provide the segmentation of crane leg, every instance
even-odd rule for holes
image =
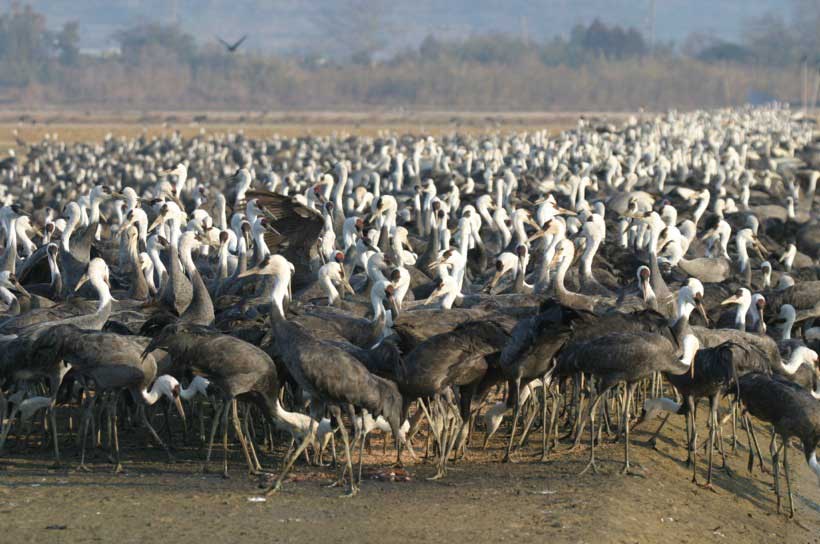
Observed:
[[[4,452],[5,443],[11,428],[15,420],[15,415],[17,411],[16,407],[8,414],[8,402],[0,392],[0,397],[2,397],[2,403],[0,406],[0,423],[3,423],[2,433],[0,433],[0,453]]]
[[[314,438],[316,430],[318,426],[318,422],[313,413],[308,427],[308,431],[303,438],[299,445],[290,455],[285,457],[282,470],[279,476],[265,491],[266,495],[274,494],[280,490],[284,479],[287,475],[295,462],[299,457],[308,445]],[[317,415],[321,418],[321,412],[312,410]]]
[[[256,471],[261,472],[262,468],[260,463],[256,452],[256,448],[254,444],[254,440],[251,436],[249,431],[249,427],[248,418],[246,417],[241,419],[241,427],[243,432],[246,437],[246,441],[250,455],[253,461],[253,465]]]
[[[225,479],[229,478],[228,467],[228,420],[230,415],[230,411],[233,404],[233,400],[226,400],[224,404],[222,413],[220,418],[223,433],[222,437],[223,447],[223,470],[222,475]]]
[[[692,396],[686,398],[689,408],[689,412],[688,416],[690,422],[689,426],[690,430],[690,435],[688,438],[689,457],[691,460],[693,472],[692,483],[697,484],[697,453],[696,442],[697,438],[696,425],[695,403]]]
[[[591,402],[589,411],[590,427],[590,459],[588,463],[579,475],[583,475],[585,473],[591,468],[594,473],[598,474],[599,472],[595,460],[595,412],[598,407],[598,403],[604,398],[609,389],[608,387],[606,390],[599,392]]]
[[[526,422],[520,439],[518,444],[517,449],[521,449],[525,444],[529,436],[530,431],[536,415],[537,415],[537,407],[533,405],[535,401],[533,397],[527,400],[530,407],[528,411]]]
[[[118,474],[124,471],[121,462],[118,435],[118,420],[117,411],[118,397],[115,395],[111,404],[109,416],[111,420],[112,432],[112,447],[114,455],[115,464],[114,473]]]
[[[330,406],[329,410],[334,417],[339,423],[339,428],[342,438],[346,456],[345,465],[341,480],[344,479],[345,470],[350,476],[350,486],[347,493],[343,496],[348,497],[352,497],[358,493],[358,487],[355,478],[352,462],[349,437],[347,430],[343,422],[340,409],[336,406]]]
[[[221,408],[214,414],[211,428],[210,437],[206,454],[206,458],[203,467],[203,472],[207,473],[209,470],[208,466],[210,462],[214,442],[216,434],[220,421]]]
[[[363,453],[365,441],[367,434],[366,429],[363,428],[361,434],[361,443],[359,449],[358,471],[358,475],[357,479],[358,485],[361,485],[362,474],[363,458]],[[384,441],[388,440],[387,439],[385,434]],[[353,480],[353,476],[351,474],[351,480]],[[355,442],[354,445],[355,448]]]
[[[776,501],[777,513],[780,514],[781,512],[781,495],[780,491],[779,470],[779,448],[774,450],[773,449],[772,460],[774,476],[774,484],[776,496]]]
[[[169,462],[174,462],[174,458],[167,446],[162,440],[157,433],[153,427],[148,419],[145,411],[144,406],[140,406],[139,410],[143,425],[147,428],[154,439],[162,446],[166,453],[169,459]]]
[[[584,430],[588,416],[588,412],[585,413],[584,408],[585,402],[582,388],[578,380],[576,383],[576,395],[577,403],[574,427],[575,436],[573,445],[568,451],[570,452],[575,451],[579,447],[582,440]],[[587,402],[591,403],[595,393],[590,379],[590,398]],[[582,376],[580,381],[584,381]]]
[[[541,382],[542,388],[542,411],[541,415],[542,431],[542,461],[545,460],[547,448],[548,435],[552,422],[551,419],[548,425],[547,418],[548,381],[546,377],[544,377]]]
[[[258,475],[260,471],[256,464],[252,460],[247,442],[239,419],[238,412],[237,401],[234,399],[231,403],[231,417],[234,429],[235,432],[242,448],[245,459],[248,466],[249,474],[254,475]]]
[[[717,398],[713,395],[709,400],[710,404],[709,423],[708,452],[707,450],[707,478],[706,483],[701,486],[711,491],[716,492],[711,483],[712,477],[713,459],[713,455],[715,444],[715,436],[717,432],[717,427],[718,423],[717,419]]]
[[[85,464],[85,455],[87,438],[88,432],[89,434],[90,422],[96,398],[96,394],[85,399],[83,410],[81,430],[81,457],[80,464],[77,469],[86,472],[90,472],[90,470]]]
[[[555,428],[557,424],[557,419],[559,403],[559,394],[557,390],[553,396],[552,407],[550,417],[549,426],[544,441],[542,451],[542,462],[547,460],[551,448],[553,437],[558,432]]]
[[[742,414],[741,418],[743,425],[745,432],[746,430],[748,445],[749,453],[748,457],[747,470],[751,474],[753,470],[755,457],[754,456],[754,446],[751,433],[750,432],[750,426],[746,416]]]
[[[789,518],[794,518],[795,513],[793,497],[790,480],[790,468],[788,458],[789,444],[790,438],[785,438],[783,442],[783,460],[787,491],[789,502]]]
[[[516,433],[517,421],[519,417],[521,408],[520,403],[520,386],[521,380],[517,378],[514,382],[514,391],[510,390],[510,394],[514,395],[514,407],[511,432],[508,444],[502,462],[511,462],[511,453],[515,435]]]
[[[630,465],[629,454],[630,430],[630,420],[631,418],[630,409],[632,398],[635,394],[638,383],[633,384],[627,384],[624,397],[624,406],[623,425],[625,449],[625,463],[621,474],[628,474],[642,476],[642,474],[633,472]]]
[[[56,391],[52,397],[52,401],[48,409],[49,421],[49,426],[51,431],[54,450],[55,461],[54,465],[58,467],[61,463],[59,448],[56,417]]]
[[[751,472],[752,469],[754,453],[757,453],[760,469],[762,473],[767,473],[767,469],[765,467],[761,451],[754,429],[750,420],[748,414],[744,414],[743,417],[746,427],[751,436],[751,440],[749,445],[750,451],[750,466],[749,471]]]

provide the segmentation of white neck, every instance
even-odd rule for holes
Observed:
[[[736,311],[735,322],[736,327],[741,330],[745,330],[747,312],[748,312],[751,305],[747,300],[743,300],[736,306],[738,306]]]
[[[677,319],[680,319],[684,317],[689,318],[691,314],[695,307],[695,305],[689,301],[684,299],[679,296],[678,303],[678,312]]]
[[[788,362],[784,362],[782,366],[785,372],[791,375],[795,373],[800,367],[804,362],[803,354],[801,349],[795,349],[789,358]]]
[[[283,320],[285,316],[284,309],[284,298],[288,295],[289,279],[285,279],[276,274],[273,277],[273,288],[271,292],[272,305],[274,306],[274,311],[278,311],[279,317],[280,315]]]
[[[98,312],[102,310],[106,305],[111,303],[113,300],[108,286],[102,278],[95,277],[90,280],[90,282],[97,292],[99,300],[98,308]]]
[[[748,251],[745,239],[741,241],[738,239],[738,258],[740,265],[740,271],[746,271],[746,269],[749,265],[749,260]]]
[[[326,274],[321,274],[319,280],[321,285],[328,297],[328,302],[331,306],[339,297],[339,293],[329,276]]]
[[[791,339],[791,330],[794,323],[794,318],[787,318],[784,323],[780,325],[781,329],[781,340],[786,341]]]
[[[150,391],[146,389],[142,389],[141,391],[143,399],[149,406],[154,404],[158,401],[161,396],[161,392],[156,391],[155,383],[154,386],[152,386]]]
[[[820,465],[817,460],[816,452],[812,452],[809,458],[808,462],[810,467],[814,472],[818,479],[818,483],[820,486]],[[815,398],[819,398],[816,395]]]

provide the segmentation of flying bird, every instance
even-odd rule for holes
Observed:
[[[248,35],[243,35],[240,39],[232,44],[227,42],[221,38],[217,36],[217,38],[221,44],[225,46],[225,47],[229,53],[235,53],[242,43],[247,39]]]

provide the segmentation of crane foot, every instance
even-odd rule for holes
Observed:
[[[702,483],[694,482],[702,489],[707,490],[712,492],[713,493],[718,494],[718,492],[713,486],[710,481],[706,483],[700,484]]]
[[[579,473],[579,476],[585,474],[590,468],[594,474],[599,474],[601,473],[598,468],[597,465],[594,460],[590,460],[583,470]]]
[[[637,469],[632,467],[632,466],[627,464],[621,469],[620,474],[623,475],[627,475],[637,477],[644,478],[647,476],[641,472]]]
[[[265,490],[264,495],[269,496],[275,494],[279,491],[280,491],[282,486],[281,481],[278,480],[275,482]]]
[[[348,490],[344,494],[339,496],[339,498],[350,498],[354,497],[358,494],[359,490],[358,486],[352,486],[348,488]]]

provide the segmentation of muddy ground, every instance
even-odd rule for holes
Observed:
[[[39,446],[13,446],[0,460],[0,542],[86,542],[90,541],[225,542],[330,542],[457,541],[468,542],[820,542],[820,488],[801,455],[792,449],[792,469],[798,518],[794,522],[776,513],[771,476],[746,472],[745,436],[740,440],[741,448],[728,462],[734,476],[717,469],[714,492],[693,485],[682,445],[682,418],[675,416],[662,434],[655,451],[643,443],[658,422],[649,422],[634,432],[632,456],[643,468],[644,477],[619,475],[623,452],[621,444],[606,444],[598,450],[604,475],[578,475],[587,460],[587,451],[554,454],[548,463],[540,463],[540,436],[531,442],[512,465],[501,463],[503,436],[494,438],[485,452],[477,448],[483,437],[477,436],[467,462],[456,463],[444,481],[427,481],[435,470],[426,462],[408,463],[409,481],[382,481],[392,455],[381,456],[381,438],[374,439],[374,452],[365,458],[365,481],[357,498],[339,498],[341,490],[327,487],[334,479],[333,469],[299,466],[280,494],[259,502],[259,480],[246,476],[240,450],[231,448],[231,479],[201,471],[202,453],[195,447],[177,449],[177,462],[169,465],[161,449],[146,446],[141,431],[132,431],[123,445],[125,473],[114,475],[102,451],[91,461],[92,473],[76,472],[77,452],[66,438],[65,457],[70,468],[52,469],[50,455]],[[278,469],[281,452],[262,458],[265,466]]]

